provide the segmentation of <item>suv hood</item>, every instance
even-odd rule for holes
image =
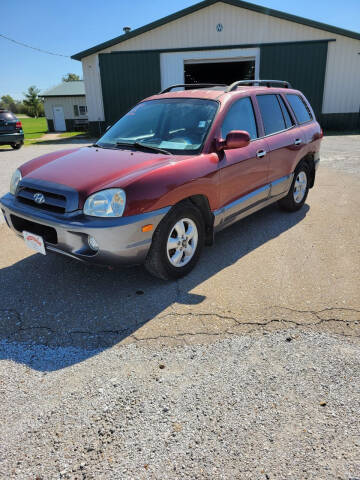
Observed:
[[[126,149],[105,149],[93,147],[86,147],[78,149],[56,152],[42,156],[28,162],[21,167],[22,174],[28,180],[35,179],[65,185],[78,191],[80,198],[85,198],[95,192],[106,188],[119,187],[123,188],[135,179],[141,177],[150,171],[170,163],[180,157],[163,154]],[[181,159],[187,158],[181,155]]]

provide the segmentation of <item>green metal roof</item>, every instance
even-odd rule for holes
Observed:
[[[355,32],[333,26],[269,8],[257,5],[240,0],[206,0],[172,14],[122,35],[88,49],[75,54],[71,58],[76,60],[80,60],[85,57],[102,50],[123,42],[161,26],[219,2],[220,2],[250,10],[267,15],[279,18],[340,35],[355,39],[360,40],[360,33]]]
[[[85,90],[84,83],[81,79],[81,81],[64,82],[60,84],[41,93],[40,96],[44,97],[61,96],[80,96],[85,95]]]

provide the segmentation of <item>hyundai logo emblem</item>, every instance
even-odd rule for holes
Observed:
[[[41,193],[35,193],[33,196],[35,202],[39,204],[41,204],[45,202],[45,198],[43,194]]]

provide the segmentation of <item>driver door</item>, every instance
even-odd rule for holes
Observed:
[[[261,201],[267,198],[270,190],[268,186],[269,161],[267,153],[267,143],[262,139],[258,138],[258,128],[256,122],[252,101],[250,97],[244,97],[234,102],[230,108],[223,122],[221,130],[221,136],[225,139],[227,134],[232,130],[245,130],[250,134],[251,140],[250,144],[246,147],[228,150],[224,150],[223,156],[220,160],[220,183],[221,187],[220,196],[220,204],[224,214],[223,218],[225,222],[231,221],[233,219],[244,210]]]

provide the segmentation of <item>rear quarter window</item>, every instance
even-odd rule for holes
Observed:
[[[286,97],[293,111],[298,122],[299,123],[304,123],[309,121],[312,120],[312,116],[308,107],[300,96],[295,94],[286,94]]]

